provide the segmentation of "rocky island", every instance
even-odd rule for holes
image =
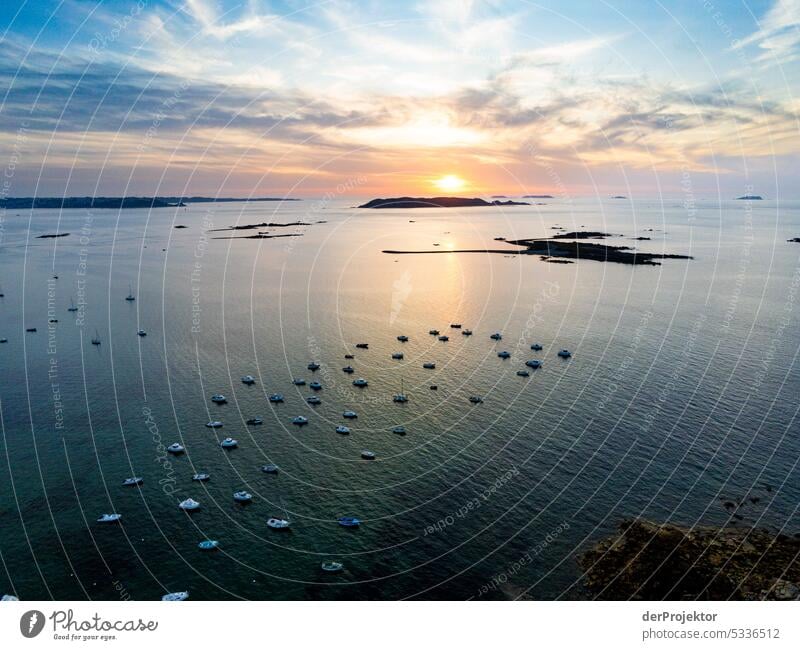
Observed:
[[[190,197],[86,197],[21,197],[0,199],[0,209],[91,209],[116,209],[182,207],[189,203],[224,202],[295,201],[301,199],[268,197],[248,198],[205,197],[196,196]]]
[[[531,205],[525,202],[506,201],[494,200],[490,202],[480,198],[450,197],[397,197],[395,198],[377,198],[357,207],[374,209],[397,208],[466,207],[501,206],[522,205]]]
[[[736,200],[763,200],[763,197],[759,195],[744,195],[739,197],[736,197],[735,201]]]
[[[753,528],[684,527],[637,519],[622,521],[616,534],[600,541],[580,556],[579,563],[585,574],[585,588],[592,597],[603,600],[729,600],[799,600],[800,593],[800,537]]]

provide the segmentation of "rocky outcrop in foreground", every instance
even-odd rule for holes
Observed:
[[[701,527],[685,528],[670,524],[659,524],[643,520],[626,520],[620,524],[618,534],[600,541],[579,558],[579,563],[585,574],[585,587],[592,597],[602,600],[671,600],[690,599],[713,600],[800,600],[800,537],[772,533],[763,529]]]

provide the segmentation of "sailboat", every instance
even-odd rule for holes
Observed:
[[[125,300],[130,302],[135,301],[135,296],[133,295],[131,286],[129,283],[129,292],[125,299]]]
[[[70,307],[68,308],[68,312],[74,312],[78,311],[78,307],[75,306],[74,301],[71,297],[70,303]]]
[[[393,401],[397,403],[404,403],[408,401],[408,397],[404,392],[403,384],[403,380],[401,377],[401,389],[400,393],[393,395]]]
[[[99,336],[99,333],[96,328],[95,335],[91,340],[92,345],[99,345],[101,344],[101,340]]]

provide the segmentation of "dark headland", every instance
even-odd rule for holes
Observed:
[[[736,197],[735,201],[736,200],[763,200],[763,197],[759,195],[744,195],[739,197]]]
[[[419,208],[442,207],[473,207],[496,206],[531,205],[528,203],[522,202],[494,200],[490,202],[480,198],[452,197],[397,197],[393,198],[377,198],[357,207],[374,209],[391,208]]]
[[[800,600],[800,536],[769,532],[765,529],[728,527],[684,527],[637,519],[622,521],[616,534],[598,542],[580,556],[579,563],[585,574],[585,587],[591,596],[603,600],[729,600]]]
[[[555,198],[551,195],[547,194],[542,194],[538,195],[525,195],[521,198],[532,199],[551,199]]]
[[[33,208],[46,209],[121,209],[183,207],[189,203],[224,202],[292,201],[296,201],[300,199],[266,197],[262,198],[191,197],[86,197],[21,197],[0,199],[0,209],[29,209]]]

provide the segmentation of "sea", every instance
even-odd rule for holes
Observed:
[[[0,217],[0,405],[0,591],[28,600],[157,600],[167,592],[188,590],[192,599],[315,600],[462,599],[587,599],[579,556],[630,517],[691,526],[757,527],[790,534],[800,531],[800,401],[800,244],[786,241],[800,235],[800,201],[571,198],[540,199],[527,206],[364,210],[356,198],[326,198],[287,202],[192,203],[184,207],[116,210],[7,210]],[[559,265],[503,241],[583,230],[613,234],[598,243],[693,257],[649,266],[579,260]],[[271,516],[290,520],[288,531],[266,527]],[[123,515],[117,524],[96,523],[104,512]],[[177,508],[186,497],[201,503],[194,513]],[[338,525],[343,515],[361,519],[357,529]],[[322,561],[341,561],[341,572],[322,571]],[[219,549],[204,553],[197,543],[218,539]],[[435,251],[445,254],[389,254],[384,250]],[[251,492],[251,503],[234,502],[233,492]],[[186,449],[176,457],[165,450],[177,441]],[[226,436],[239,441],[235,450],[219,447]],[[133,475],[144,480],[138,488],[121,485]],[[206,483],[191,480],[200,471],[211,475]],[[219,392],[228,398],[221,406],[209,399]],[[272,393],[283,393],[283,403],[268,402]],[[248,239],[261,231],[276,238]]]

